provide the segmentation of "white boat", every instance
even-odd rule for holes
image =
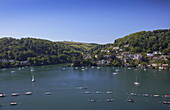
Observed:
[[[112,94],[112,91],[108,91],[105,93],[109,94]]]
[[[121,71],[117,69],[114,71],[118,72]]]
[[[17,72],[15,71],[11,71],[11,73]]]
[[[114,71],[113,75],[119,74],[115,72]]]
[[[101,94],[103,92],[100,91],[96,91],[96,94]]]
[[[134,93],[130,93],[131,96],[136,96],[138,94]]]
[[[115,100],[113,99],[106,99],[107,102],[113,102]]]
[[[11,96],[19,96],[19,93],[12,93]]]
[[[156,94],[154,95],[152,96],[154,97],[160,97],[160,95]]]
[[[97,69],[100,69],[100,67],[97,67]]]
[[[51,95],[51,92],[47,92],[44,94],[48,95]]]
[[[134,82],[135,85],[140,85],[140,83],[138,82]]]
[[[133,83],[137,86],[141,84],[137,81],[137,75],[136,77],[136,81]]]
[[[141,94],[145,97],[149,97],[149,94]]]
[[[6,95],[2,93],[0,93],[0,97],[5,97]]]
[[[35,82],[35,79],[33,74],[32,77],[32,82]]]
[[[90,91],[85,91],[85,94],[90,94]]]
[[[78,89],[87,89],[87,87],[78,87]]]
[[[32,92],[25,92],[25,95],[32,95]]]
[[[11,106],[16,105],[17,105],[17,102],[11,102],[10,104]]]

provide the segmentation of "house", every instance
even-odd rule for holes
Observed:
[[[98,58],[98,55],[96,53],[95,58]]]
[[[6,59],[0,59],[0,62],[8,62],[8,60]]]
[[[125,47],[129,47],[129,44],[125,45],[123,46]]]
[[[29,62],[27,61],[21,61],[20,64],[27,64]]]
[[[127,57],[129,57],[134,60],[140,60],[142,57],[142,55],[138,54],[131,54]]]
[[[113,49],[117,50],[121,48],[118,47],[113,47]]]
[[[111,51],[107,50],[101,50],[101,52],[105,52],[109,53]]]
[[[151,53],[147,53],[148,58],[149,57],[153,57],[155,55]]]
[[[111,56],[109,55],[104,55],[103,57],[105,58],[109,58]]]
[[[166,70],[169,69],[169,64],[161,64],[163,65],[159,66],[159,70],[160,69]]]
[[[8,60],[8,62],[13,63],[11,62],[15,62],[15,60]]]
[[[159,54],[163,54],[160,52],[154,51],[153,53],[154,55]]]
[[[156,68],[161,64],[156,64],[155,63],[151,64],[152,67]]]

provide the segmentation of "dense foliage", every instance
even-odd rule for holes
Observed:
[[[31,38],[13,39],[15,38],[1,38],[0,41],[0,59],[12,60],[19,61],[28,61],[29,65],[36,65],[49,64],[68,63],[69,63],[75,60],[79,57],[83,55],[81,51],[77,51],[73,48],[69,46],[59,42],[53,42],[46,40]],[[9,64],[9,62],[1,62],[1,64],[0,65],[5,67],[6,66],[8,65],[15,66],[16,64],[16,62],[14,63],[15,65],[11,65],[11,63]]]
[[[124,49],[124,50],[136,53],[146,52],[149,53],[156,51],[164,52],[162,53],[164,54],[168,54],[170,51],[170,29],[165,29],[167,30],[161,30],[147,31],[143,31],[135,33],[129,35],[124,37],[124,38],[117,39],[114,44],[116,46],[118,46]],[[129,45],[129,48],[124,47],[124,45]]]

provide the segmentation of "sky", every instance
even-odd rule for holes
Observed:
[[[170,29],[170,0],[0,0],[0,38],[5,37],[12,37],[16,38],[31,37],[45,39],[53,41],[68,41],[83,42],[104,44],[107,43],[113,43],[117,39],[138,31],[150,31],[158,29]]]

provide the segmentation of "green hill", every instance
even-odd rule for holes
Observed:
[[[150,53],[148,52],[159,51],[164,53],[162,54],[166,54],[170,53],[170,29],[164,29],[166,30],[161,30],[147,31],[143,31],[131,34],[119,39],[115,40],[114,46],[119,46],[119,47],[124,49],[124,50],[133,52],[135,53],[146,52]],[[125,45],[127,45],[130,47],[125,47]]]

